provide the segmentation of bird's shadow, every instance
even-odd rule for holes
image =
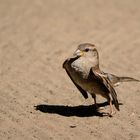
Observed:
[[[86,117],[97,116],[102,117],[107,115],[107,113],[101,112],[100,113],[99,109],[97,109],[95,105],[86,105],[72,106],[56,105],[38,104],[40,105],[35,106],[35,109],[40,111],[44,113],[58,114],[64,116],[70,117],[71,116]],[[99,106],[97,107],[103,107],[108,105],[108,102],[103,102],[105,103],[100,103],[96,104]]]

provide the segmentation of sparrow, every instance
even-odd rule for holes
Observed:
[[[100,68],[99,65],[99,55],[95,45],[94,44],[86,43],[82,43],[84,44],[80,44],[72,56],[64,61],[63,66],[63,67],[66,71],[68,75],[74,84],[84,97],[86,99],[88,98],[88,94],[92,94],[91,95],[97,108],[96,97],[96,95],[100,95],[105,98],[106,98],[109,104],[110,108],[109,116],[112,116],[115,112],[112,105],[112,100],[113,102],[115,107],[119,112],[119,105],[116,92],[114,88],[114,87],[118,85],[122,82],[131,81],[140,81],[130,77],[119,77],[115,75],[103,72]]]

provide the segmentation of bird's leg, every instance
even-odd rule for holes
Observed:
[[[96,95],[94,94],[92,94],[92,98],[94,99],[94,103],[96,108],[99,108],[96,101]]]
[[[111,117],[117,112],[114,111],[111,99],[109,97],[108,103],[109,101],[110,109],[109,117]]]

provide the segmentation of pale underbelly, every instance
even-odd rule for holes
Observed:
[[[105,91],[104,90],[101,86],[97,80],[90,76],[89,77],[90,71],[90,70],[92,66],[86,67],[88,66],[80,63],[76,63],[74,62],[70,64],[66,63],[69,65],[65,65],[65,67],[69,73],[75,83],[77,84],[84,90],[91,94],[93,93],[94,94],[104,94]]]
[[[78,70],[74,71],[76,70],[72,68],[71,72],[70,72],[73,79],[79,86],[89,93],[101,94],[103,91],[102,91],[100,86],[95,79],[89,77],[89,73],[87,74],[81,71],[76,71]]]

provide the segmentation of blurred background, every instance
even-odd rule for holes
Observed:
[[[110,0],[106,1],[102,0],[21,0],[0,0],[0,107],[0,135],[1,139],[31,139],[58,139],[78,139],[82,140],[95,138],[94,139],[134,139],[138,138],[140,129],[139,125],[140,112],[139,108],[140,96],[140,89],[138,84],[133,83],[133,85],[128,83],[117,89],[119,93],[119,99],[125,104],[122,108],[122,114],[117,116],[116,119],[112,119],[112,125],[109,120],[103,121],[98,119],[88,118],[76,118],[74,117],[68,118],[57,115],[45,114],[35,111],[34,106],[39,104],[76,105],[84,104],[84,100],[73,85],[62,68],[62,64],[65,59],[70,56],[79,44],[87,42],[92,43],[96,45],[100,55],[100,63],[102,70],[122,76],[131,76],[140,80],[140,5],[140,0]],[[69,126],[75,124],[77,127],[71,130]],[[108,133],[108,124],[109,124],[112,130]],[[132,118],[130,116],[133,111],[134,114]],[[123,132],[123,136],[119,134]]]

